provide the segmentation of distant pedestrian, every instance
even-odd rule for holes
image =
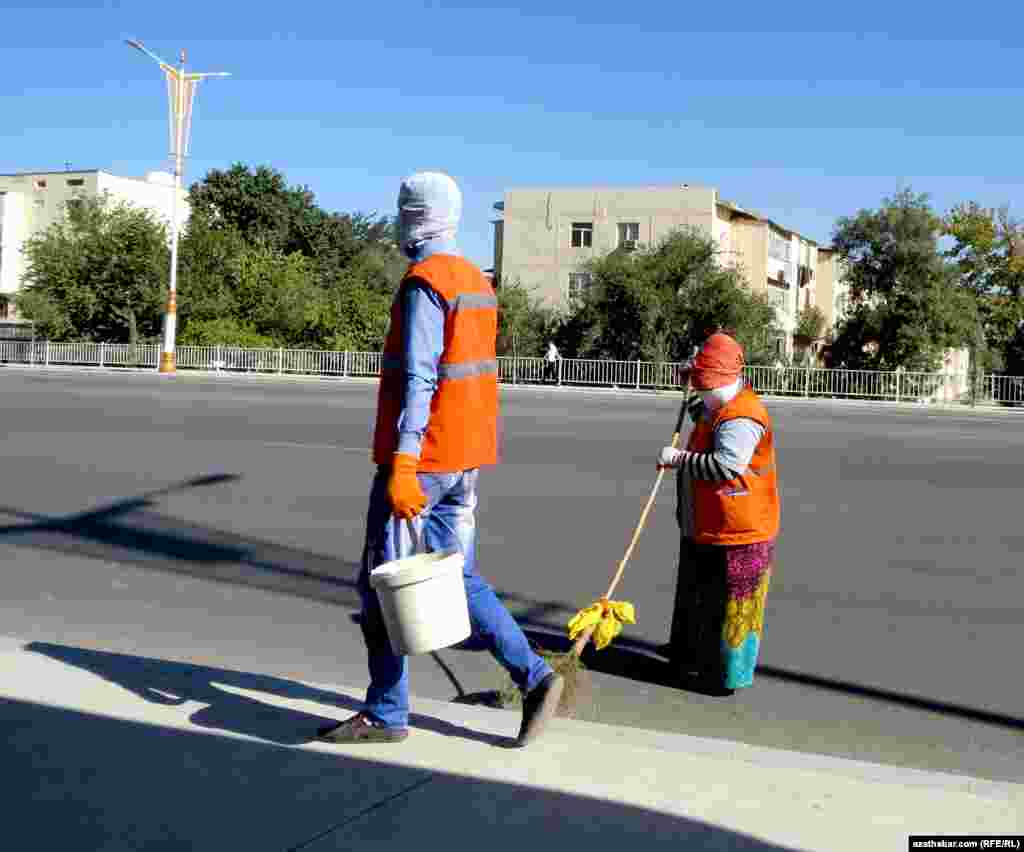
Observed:
[[[547,351],[545,355],[544,376],[544,381],[558,382],[558,362],[562,359],[555,342],[549,342]]]
[[[681,538],[677,588],[670,638],[664,652],[684,675],[694,675],[699,684],[720,694],[752,685],[762,636],[765,599],[772,571],[780,514],[772,422],[759,396],[742,380],[743,348],[730,336],[718,332],[710,336],[694,360],[690,379],[702,401],[685,451],[665,446],[658,458],[658,466],[678,469],[678,516]]]

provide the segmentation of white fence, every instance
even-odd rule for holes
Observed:
[[[745,375],[757,391],[768,396],[878,400],[930,403],[1024,406],[1024,377],[988,375],[980,377],[972,391],[967,375],[950,373],[883,372],[748,366]],[[177,368],[215,371],[345,377],[376,377],[381,369],[381,353],[272,349],[247,349],[223,346],[182,346],[177,349]],[[676,363],[574,359],[560,359],[551,370],[543,358],[501,357],[498,364],[500,381],[511,384],[557,383],[563,385],[614,387],[639,390],[680,389],[683,383],[682,364]],[[0,364],[157,369],[160,347],[152,345],[1,341]]]

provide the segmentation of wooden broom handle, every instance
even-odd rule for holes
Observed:
[[[626,566],[638,541],[656,497],[665,473],[666,468],[662,467],[659,471],[653,487],[630,542],[606,593],[605,598],[610,599],[618,585],[624,572]],[[677,420],[671,443],[672,448],[677,448],[687,409],[689,381],[684,390],[684,397]],[[573,654],[578,657],[596,629],[596,625],[589,627],[577,640],[573,648]]]

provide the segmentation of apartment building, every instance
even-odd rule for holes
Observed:
[[[518,280],[549,305],[563,305],[589,286],[586,262],[616,248],[630,249],[654,244],[679,227],[697,227],[716,239],[724,264],[740,268],[752,291],[765,294],[776,310],[781,334],[776,343],[778,353],[791,358],[799,310],[817,304],[826,295],[816,281],[819,268],[819,244],[761,215],[720,198],[716,188],[684,184],[667,187],[601,188],[528,188],[507,190],[504,200],[493,205],[502,216],[494,221],[495,271],[498,280]]]
[[[117,176],[100,170],[53,172],[29,172],[0,175],[0,321],[17,320],[13,297],[21,286],[25,265],[22,249],[26,240],[61,220],[68,205],[108,192],[115,201],[122,201],[150,211],[170,225],[172,216],[174,185],[173,176],[164,172],[151,172],[142,178]],[[178,218],[180,227],[188,218],[187,191],[179,190]]]
[[[850,292],[845,277],[841,258],[836,250],[830,247],[819,247],[816,283],[817,304],[826,318],[826,328],[833,329],[846,317],[850,308]]]

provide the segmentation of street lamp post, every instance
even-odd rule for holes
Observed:
[[[178,68],[166,63],[136,40],[127,40],[127,44],[143,53],[158,63],[165,75],[168,87],[170,132],[170,153],[174,166],[171,235],[171,258],[168,299],[164,317],[163,341],[159,362],[159,373],[174,375],[176,371],[175,339],[176,333],[176,294],[179,230],[178,211],[184,164],[184,160],[188,153],[191,125],[192,108],[197,85],[203,78],[231,76],[228,72],[185,73],[185,50],[181,51]]]

